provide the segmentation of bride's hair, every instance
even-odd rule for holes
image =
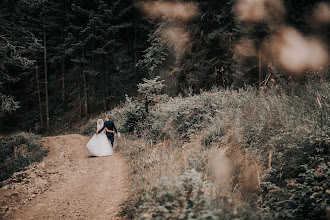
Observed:
[[[97,124],[97,129],[98,131],[103,128],[104,124],[103,120],[102,119],[98,119]]]

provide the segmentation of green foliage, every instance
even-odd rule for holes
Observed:
[[[19,1],[5,1],[0,11],[3,15],[0,20],[4,25],[0,32],[0,95],[11,97],[20,102],[21,110],[20,115],[14,113],[11,121],[3,117],[3,125],[15,127],[19,122],[23,129],[28,130],[35,127],[36,123],[40,123],[40,113],[45,121],[45,85],[43,44],[45,34],[47,58],[49,103],[49,110],[52,130],[62,126],[68,127],[80,120],[83,115],[96,114],[113,108],[126,98],[122,91],[131,96],[138,94],[136,86],[146,75],[135,66],[146,47],[146,39],[149,32],[146,22],[137,13],[131,2],[121,0],[113,1],[53,1],[32,1],[21,0]],[[41,99],[41,111],[34,101],[38,99],[37,89],[40,89]],[[39,88],[37,88],[36,71],[38,71],[39,81]],[[87,111],[85,111],[85,101],[87,101]]]
[[[283,178],[278,179],[279,167],[275,166],[270,173],[268,179],[270,182],[265,182],[263,185],[263,191],[264,199],[262,207],[264,210],[266,215],[278,218],[297,219],[297,218],[306,219],[326,219],[326,211],[329,207],[329,191],[330,187],[329,183],[330,179],[329,160],[329,142],[317,143],[306,142],[301,150],[295,150],[294,155],[297,158],[283,165],[286,166],[291,166],[291,171],[283,169]],[[290,158],[288,151],[284,151],[283,155],[280,155],[284,158]]]
[[[0,8],[0,13],[4,15],[0,19],[0,23],[6,25],[0,29],[0,99],[1,103],[0,112],[0,120],[4,117],[6,113],[12,113],[16,111],[19,107],[19,103],[13,95],[11,91],[7,87],[12,85],[16,83],[21,79],[20,75],[16,73],[17,68],[18,70],[23,71],[30,67],[34,62],[27,57],[27,52],[28,44],[25,42],[31,40],[30,37],[23,38],[27,35],[25,30],[21,29],[15,26],[16,18],[13,12],[13,8],[9,5],[5,4]]]
[[[164,83],[163,85],[164,80],[160,80],[159,82],[160,77],[158,76],[153,79],[143,79],[143,83],[138,84],[138,91],[145,99],[146,100],[150,102],[152,99],[161,94],[164,87]]]
[[[259,204],[254,200],[250,201],[252,206],[261,210],[258,214],[268,219],[325,219],[325,213],[328,208],[329,182],[329,139],[330,119],[328,110],[330,106],[329,98],[330,90],[329,83],[321,79],[310,81],[304,85],[289,84],[284,88],[263,93],[249,87],[238,90],[231,89],[209,92],[202,92],[198,95],[172,98],[151,107],[149,113],[144,120],[137,120],[143,115],[138,112],[137,101],[129,100],[121,111],[120,120],[125,121],[125,117],[130,116],[130,120],[134,119],[134,127],[140,128],[143,139],[138,139],[136,143],[121,143],[121,150],[129,159],[132,164],[136,194],[152,193],[145,198],[133,199],[130,213],[141,213],[140,202],[148,204],[143,208],[150,207],[144,212],[154,217],[175,215],[170,210],[176,210],[177,206],[165,208],[174,201],[179,200],[175,195],[177,184],[167,180],[152,190],[148,185],[161,180],[160,176],[175,176],[181,174],[189,169],[194,169],[203,174],[206,179],[212,179],[210,172],[210,157],[219,146],[227,147],[234,143],[246,152],[263,167],[260,193],[254,197],[258,198]],[[145,146],[154,143],[163,142],[165,139],[175,143],[169,147],[160,149],[156,147],[150,152],[145,150]],[[244,177],[239,177],[241,171],[235,170],[237,178],[243,178],[241,182],[237,182],[236,188],[244,189]],[[230,195],[234,198],[241,194],[235,188]],[[196,148],[192,147],[196,143],[208,148],[200,147]],[[130,132],[133,136],[134,141],[137,137],[134,132]],[[242,166],[236,169],[247,169]],[[222,213],[221,218],[226,215]]]
[[[201,178],[201,175],[194,170],[191,171],[183,174],[183,175],[172,180],[164,177],[158,182],[146,196],[146,200],[141,208],[144,212],[149,213],[154,219],[197,219],[203,217],[213,219],[216,217],[211,215],[212,211],[208,199],[204,194],[205,186]]]
[[[138,93],[144,98],[141,100],[133,100],[126,94],[126,101],[122,109],[115,109],[111,111],[105,113],[115,120],[116,125],[118,130],[119,128],[121,132],[129,133],[138,131],[137,132],[139,135],[143,130],[143,128],[148,125],[145,121],[148,111],[148,107],[154,105],[158,102],[163,102],[168,99],[167,95],[163,95],[162,92],[164,85],[162,80],[158,80],[161,78],[157,77],[153,79],[143,79],[144,83],[138,84]],[[92,119],[87,125],[85,125],[82,131],[83,134],[91,134],[95,131],[95,127],[96,119]],[[103,119],[103,114],[98,117]]]
[[[195,20],[188,25],[189,33],[191,36],[192,49],[181,59],[178,65],[180,69],[177,73],[181,90],[179,91],[184,94],[187,94],[187,88],[191,87],[196,93],[201,89],[210,90],[214,85],[225,88],[231,86],[234,81],[233,76],[237,71],[242,70],[237,64],[233,57],[234,53],[233,44],[237,42],[241,34],[242,25],[238,19],[235,16],[233,7],[236,1],[232,0],[222,0],[214,1],[209,0],[205,1],[197,1],[200,11],[200,16],[197,16]]]
[[[138,85],[138,90],[139,94],[143,97],[145,109],[145,114],[148,114],[149,112],[149,107],[150,105],[154,105],[155,103],[160,102],[167,98],[167,95],[161,95],[162,92],[164,87],[164,83],[163,85],[164,80],[158,81],[161,78],[159,77],[158,76],[153,79],[143,79],[144,82],[139,84]]]
[[[223,90],[213,93],[203,92],[199,95],[187,97],[177,97],[156,105],[151,109],[149,117],[147,119],[146,126],[141,126],[149,128],[144,132],[152,139],[157,140],[161,140],[165,138],[185,140],[189,140],[189,139],[209,131],[208,126],[222,126],[218,129],[226,129],[227,125],[223,122],[227,120],[231,120],[236,117],[237,110],[247,105],[252,99],[256,97],[256,90],[249,88],[245,90],[241,89],[239,93],[234,90]],[[209,142],[213,140],[208,140]]]
[[[277,218],[281,218],[285,217],[289,219],[326,219],[326,211],[329,207],[330,171],[329,168],[329,135],[330,123],[329,112],[324,109],[329,109],[330,105],[328,94],[329,94],[329,88],[328,83],[322,82],[312,82],[308,85],[296,89],[295,93],[300,96],[289,100],[285,113],[282,124],[281,132],[277,131],[268,141],[267,145],[272,145],[274,150],[272,167],[267,174],[262,194],[264,198],[263,207],[266,213]]]
[[[169,50],[164,40],[161,36],[161,33],[163,30],[168,24],[168,22],[162,22],[158,25],[156,25],[155,29],[149,33],[148,37],[148,41],[150,44],[149,46],[144,52],[143,58],[139,61],[137,65],[141,68],[147,70],[149,75],[151,76],[155,76],[159,70],[159,68],[163,67],[164,64],[168,56]]]
[[[123,132],[133,132],[137,130],[138,128],[138,124],[142,121],[145,114],[145,109],[142,103],[138,101],[132,101],[132,99],[127,96],[126,95],[126,100],[124,109],[123,114],[124,120],[125,118],[123,125]]]
[[[1,98],[1,104],[0,115],[1,117],[2,113],[6,113],[7,112],[11,113],[17,110],[20,106],[19,107],[19,102],[15,101],[12,96],[9,96],[1,95],[0,100]]]
[[[214,187],[210,184],[205,184],[201,177],[201,174],[194,170],[190,170],[175,178],[171,179],[164,177],[158,182],[154,184],[153,188],[146,194],[145,202],[140,207],[143,213],[140,219],[220,219],[257,219],[256,215],[252,215],[245,207],[233,204],[230,200],[226,200],[226,198],[222,198],[222,201],[217,201],[211,196],[206,196],[205,191],[212,191]],[[222,209],[218,209],[217,202],[221,204]]]
[[[4,180],[11,176],[13,173],[21,170],[32,163],[40,161],[47,153],[47,151],[43,149],[40,143],[40,137],[32,133],[26,133],[22,132],[18,133],[12,134],[0,140],[0,181]]]
[[[235,15],[233,7],[235,0],[193,0],[198,6],[199,14],[188,22],[178,23],[165,19],[149,21],[139,10],[140,1],[127,1],[123,0],[109,1],[62,1],[50,0],[46,1],[28,0],[11,1],[5,0],[0,11],[3,15],[0,20],[3,27],[0,31],[0,95],[13,98],[14,102],[20,102],[20,113],[11,114],[12,118],[2,117],[4,126],[20,124],[26,130],[33,129],[40,120],[40,114],[45,121],[45,85],[43,44],[45,33],[48,70],[49,113],[52,127],[70,126],[80,120],[82,116],[88,117],[113,108],[118,104],[125,100],[125,93],[131,97],[138,94],[137,86],[146,76],[153,77],[160,75],[165,81],[164,91],[170,95],[189,94],[191,90],[195,93],[202,89],[211,89],[214,85],[225,88],[232,85],[241,86],[256,83],[256,57],[243,63],[237,62],[234,58],[234,47],[241,37],[247,37],[247,32],[256,40],[266,38],[272,29],[266,25],[254,25],[254,32],[249,28],[244,29],[243,25]],[[302,4],[292,1],[285,1],[289,22],[305,33],[307,29],[307,24],[300,14],[313,10],[316,3],[304,0]],[[173,49],[162,35],[165,29],[181,27],[189,38],[188,46],[180,58],[173,53]],[[38,99],[36,71],[38,71],[41,99],[41,111],[35,103]],[[322,36],[326,40],[328,33]]]

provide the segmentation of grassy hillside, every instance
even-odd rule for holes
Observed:
[[[32,133],[18,132],[19,133],[14,133],[5,137],[0,140],[0,182],[10,177],[13,173],[21,170],[32,163],[40,161],[48,152],[44,149],[43,150],[40,140],[41,137]]]
[[[117,147],[125,156],[131,165],[132,195],[122,214],[128,217],[147,219],[153,218],[164,219],[255,219],[259,218],[270,219],[325,219],[330,213],[329,199],[330,189],[329,151],[330,123],[330,83],[326,80],[315,80],[302,85],[292,84],[266,92],[258,92],[253,88],[217,90],[184,97],[171,98],[160,96],[153,99],[147,113],[143,101],[132,101],[128,97],[124,107],[108,112],[124,135],[117,142]],[[96,120],[92,119],[83,129],[84,134],[94,133]]]

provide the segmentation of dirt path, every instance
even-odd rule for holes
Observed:
[[[2,205],[3,218],[8,219],[98,219],[119,219],[116,215],[120,210],[120,204],[124,202],[128,197],[127,184],[127,170],[124,159],[118,154],[106,157],[90,157],[90,154],[85,146],[89,138],[79,135],[66,135],[60,136],[44,138],[44,144],[50,148],[49,155],[43,159],[42,163],[32,166],[26,171],[18,173],[8,180],[6,186],[2,187],[0,193],[0,199],[2,199]]]

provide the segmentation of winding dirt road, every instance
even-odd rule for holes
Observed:
[[[0,189],[0,203],[2,218],[7,219],[117,219],[121,219],[116,215],[120,210],[120,205],[128,198],[128,171],[124,159],[118,154],[106,157],[92,157],[85,146],[89,138],[77,134],[52,137],[48,137],[43,139],[45,146],[49,146],[50,151],[48,155],[41,163],[30,166],[27,170],[17,173],[10,179],[6,181],[4,186]]]

